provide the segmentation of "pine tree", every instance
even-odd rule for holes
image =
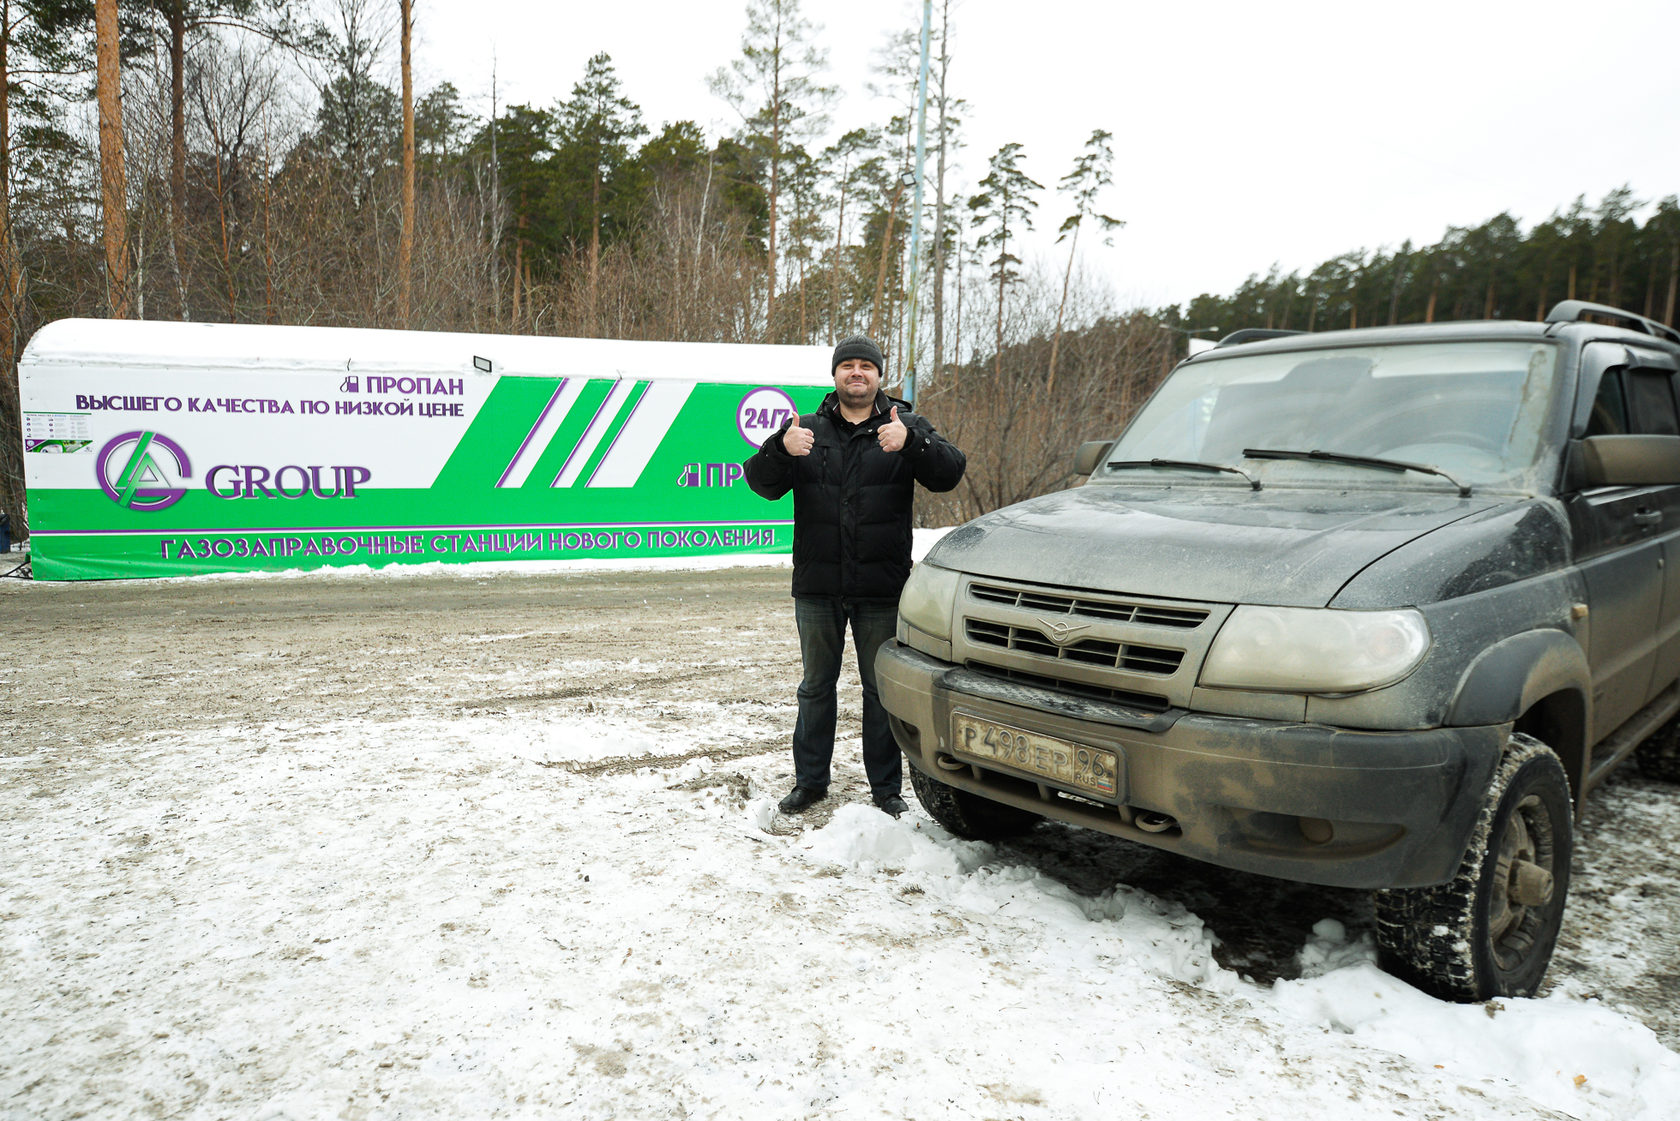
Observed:
[[[330,58],[331,76],[321,88],[315,128],[309,139],[315,154],[325,157],[349,194],[352,211],[372,221],[375,217],[371,208],[377,176],[400,160],[403,122],[400,96],[379,82],[374,75],[376,62],[388,40],[389,28],[383,3],[376,9],[373,0],[334,0],[338,27],[324,49]]]
[[[335,177],[342,180],[353,210],[362,212],[370,201],[376,176],[401,158],[402,116],[400,97],[364,73],[346,72],[334,77],[322,90],[313,132],[306,138],[305,149],[328,160]]]
[[[13,535],[28,537],[22,454],[21,416],[15,360],[26,336],[28,280],[14,222],[13,181],[17,151],[14,138],[21,120],[38,134],[57,131],[40,127],[49,113],[48,105],[64,75],[85,68],[91,45],[83,29],[92,26],[92,0],[0,0],[0,509],[11,518]]]
[[[623,95],[609,55],[600,52],[589,59],[584,78],[573,87],[571,96],[558,110],[556,116],[560,126],[559,163],[563,173],[574,168],[582,172],[588,183],[588,320],[592,331],[598,327],[600,250],[603,207],[603,188],[630,157],[629,144],[647,132],[641,122],[639,106]]]
[[[1654,249],[1665,279],[1661,320],[1671,326],[1675,325],[1677,297],[1680,297],[1680,199],[1670,194],[1659,201],[1655,214],[1647,222],[1645,232],[1654,242]]]
[[[0,0],[0,366],[9,371],[18,349],[23,304],[27,283],[12,217],[15,138],[18,119],[38,127],[48,114],[51,101],[67,92],[59,88],[64,75],[87,67],[92,44],[81,31],[93,23],[93,0]]]
[[[1094,221],[1104,235],[1104,244],[1112,244],[1111,232],[1123,226],[1124,222],[1096,210],[1097,195],[1112,184],[1112,134],[1103,130],[1094,130],[1070,172],[1061,179],[1059,189],[1073,198],[1076,208],[1060,225],[1057,241],[1069,240],[1069,254],[1048,363],[1046,395],[1053,391],[1058,353],[1072,272],[1076,256],[1078,236],[1087,220]]]
[[[398,259],[399,319],[403,327],[409,327],[411,318],[413,278],[412,266],[415,226],[415,118],[411,61],[411,46],[413,19],[412,0],[400,0],[400,22],[402,106],[402,157],[401,224]]]
[[[878,144],[879,136],[871,130],[859,128],[847,132],[822,153],[822,165],[827,168],[836,201],[836,217],[835,240],[830,269],[830,287],[828,319],[831,332],[837,336],[852,333],[854,321],[849,308],[843,316],[841,299],[842,279],[849,270],[845,259],[846,219],[848,201],[867,180],[866,164],[869,152]]]
[[[500,222],[512,226],[511,295],[510,322],[517,328],[528,288],[533,250],[542,250],[551,255],[558,243],[553,215],[551,193],[554,121],[550,112],[524,104],[511,106],[488,122],[472,146],[489,158],[497,180],[498,205],[492,219],[498,223],[494,240],[499,246],[507,244]]]
[[[107,304],[111,318],[124,319],[129,317],[126,174],[124,166],[118,13],[116,0],[97,0],[95,12],[97,45],[97,95]]]
[[[792,150],[817,134],[826,122],[824,109],[834,92],[817,79],[826,64],[826,54],[811,43],[818,29],[800,15],[799,0],[749,0],[747,7],[748,26],[742,40],[742,56],[715,73],[710,82],[711,89],[743,117],[742,141],[761,150],[768,169],[767,204],[768,220],[766,326],[773,321],[777,289],[778,221],[782,166]]]
[[[817,162],[801,149],[790,155],[785,180],[785,189],[793,204],[787,227],[787,256],[797,274],[796,284],[798,293],[797,332],[780,331],[781,337],[791,337],[802,345],[811,342],[810,300],[807,290],[807,274],[815,255],[813,247],[827,234],[822,218],[824,207],[820,189]]]
[[[1625,185],[1609,192],[1594,211],[1592,237],[1594,263],[1592,299],[1620,307],[1623,298],[1624,272],[1632,247],[1636,228],[1630,216],[1645,205],[1634,197],[1630,186]]]
[[[460,92],[452,83],[445,81],[434,87],[417,102],[415,109],[415,128],[417,159],[421,169],[429,177],[442,177],[457,169],[456,160],[465,144],[472,118],[463,110]]]
[[[871,307],[869,334],[876,339],[882,339],[883,324],[888,314],[885,304],[891,302],[887,297],[887,283],[889,264],[899,259],[903,235],[895,236],[895,227],[900,203],[904,200],[905,174],[893,173],[890,168],[908,168],[902,152],[883,151],[879,156],[865,161],[863,168],[886,195],[887,204],[884,213],[878,211],[868,220],[865,247],[872,240],[876,242],[875,253],[876,278]],[[904,118],[894,118],[885,135],[893,147],[902,147],[891,140],[900,134]],[[894,290],[899,290],[895,281]]]
[[[1032,229],[1032,213],[1038,205],[1029,192],[1042,189],[1042,185],[1029,177],[1019,167],[1023,145],[1011,142],[1002,146],[988,161],[988,175],[980,181],[979,190],[969,201],[973,225],[981,231],[976,244],[982,249],[996,249],[996,254],[991,261],[991,276],[997,285],[997,305],[994,374],[1001,377],[1005,303],[1008,286],[1019,280],[1020,259],[1010,252],[1011,238]]]

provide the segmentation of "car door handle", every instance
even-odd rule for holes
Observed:
[[[1660,525],[1662,521],[1662,512],[1658,510],[1640,510],[1635,512],[1632,519],[1634,524],[1641,527],[1654,527]]]

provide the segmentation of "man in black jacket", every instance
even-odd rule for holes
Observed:
[[[880,386],[886,363],[878,345],[860,334],[840,341],[831,359],[835,386],[813,415],[795,417],[744,464],[745,478],[754,492],[769,500],[794,492],[793,593],[803,666],[793,744],[795,787],[778,805],[784,813],[799,813],[827,795],[837,711],[836,691],[846,628],[849,621],[863,685],[863,758],[875,805],[896,817],[907,809],[901,796],[902,762],[876,691],[874,660],[880,645],[895,633],[898,598],[911,568],[913,484],[941,492],[956,487],[966,466],[965,456],[904,402],[884,395]]]

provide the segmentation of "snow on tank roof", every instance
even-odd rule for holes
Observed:
[[[19,364],[28,367],[118,367],[138,369],[233,370],[256,372],[362,372],[459,376],[485,372],[474,359],[489,360],[492,374],[518,376],[588,376],[633,379],[674,379],[732,383],[830,385],[829,347],[633,341],[324,327],[82,319],[64,319],[43,326],[34,334]]]

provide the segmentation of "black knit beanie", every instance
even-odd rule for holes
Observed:
[[[885,359],[879,346],[869,337],[859,334],[842,339],[834,350],[831,365],[831,377],[843,361],[850,359],[862,359],[872,362],[884,380],[886,372]]]

